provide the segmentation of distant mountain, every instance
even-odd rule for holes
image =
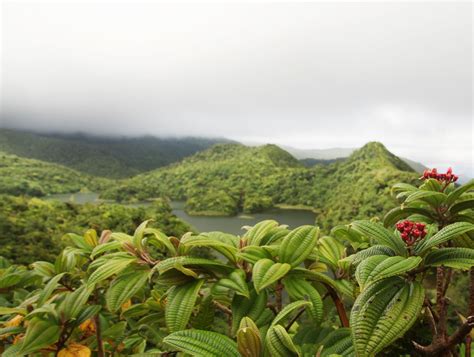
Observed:
[[[49,134],[28,132],[8,129],[0,129],[0,151],[24,157],[60,164],[92,175],[113,178],[122,178],[131,176],[158,168],[180,160],[197,152],[208,148],[218,143],[228,143],[232,141],[224,139],[189,138],[161,138],[150,136],[139,137],[135,138],[94,136],[82,134]]]
[[[340,161],[344,159],[349,157],[353,152],[357,150],[356,148],[340,148],[318,149],[300,149],[287,146],[281,146],[296,158],[300,160],[305,166],[312,166],[318,164],[325,164],[330,163],[336,161]],[[420,163],[406,158],[400,158],[405,162],[418,173],[422,173],[427,167]]]
[[[18,196],[24,195],[40,197],[48,194],[52,194],[76,192],[82,190],[98,191],[107,185],[108,180],[91,176],[63,166],[38,160],[24,158],[9,154],[0,151],[0,194],[6,194]]]
[[[122,181],[105,192],[104,197],[122,200],[141,200],[165,195],[176,200],[186,200],[186,210],[192,214],[220,214],[231,215],[241,211],[252,213],[276,205],[286,205],[311,208],[317,212],[317,221],[324,227],[358,218],[374,215],[394,206],[394,201],[390,194],[390,186],[396,182],[414,182],[418,176],[411,167],[399,158],[391,153],[381,143],[370,143],[352,153],[346,160],[326,165],[321,165],[310,168],[305,167],[295,158],[286,151],[275,145],[268,145],[257,147],[249,147],[238,144],[224,144],[218,145],[169,166]]]

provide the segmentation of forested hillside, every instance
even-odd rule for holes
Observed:
[[[254,212],[276,205],[303,206],[315,210],[318,214],[318,220],[324,226],[342,222],[349,217],[365,217],[391,207],[394,203],[389,194],[389,186],[398,180],[415,181],[418,175],[400,159],[392,154],[380,143],[369,143],[342,162],[306,168],[287,152],[274,145],[267,145],[260,147],[248,147],[236,144],[222,144],[188,158],[179,163],[123,181],[104,192],[103,197],[119,200],[142,200],[165,195],[173,199],[185,200],[188,213],[210,215],[232,215],[239,211]]]
[[[127,177],[167,165],[202,150],[206,149],[215,144],[230,141],[225,139],[187,138],[160,138],[149,136],[132,138],[120,137],[109,137],[74,134],[43,134],[4,129],[0,129],[0,150],[12,154],[59,164],[93,175],[112,178]]]
[[[38,197],[50,194],[76,192],[82,190],[99,191],[107,184],[107,179],[98,178],[73,170],[63,166],[37,160],[29,159],[5,153],[0,151],[0,194],[20,195],[37,196]]]
[[[116,204],[91,204],[79,205],[54,201],[48,201],[36,198],[16,197],[8,195],[0,195],[0,255],[18,263],[30,263],[36,260],[42,260],[53,261],[57,255],[68,241],[67,237],[63,237],[65,233],[73,233],[82,234],[88,229],[96,229],[99,233],[103,230],[118,230],[131,234],[143,220],[153,219],[150,226],[159,228],[170,235],[179,236],[190,230],[189,226],[172,214],[171,209],[167,202],[163,200],[154,201],[149,207],[133,207]]]

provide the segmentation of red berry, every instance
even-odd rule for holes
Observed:
[[[401,236],[403,240],[407,240],[408,238],[408,233],[405,232],[401,234]]]
[[[418,229],[415,229],[412,233],[412,235],[416,238],[420,237],[421,233]]]

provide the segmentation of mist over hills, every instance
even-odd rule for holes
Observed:
[[[0,151],[25,157],[60,164],[92,175],[113,178],[121,178],[131,176],[173,163],[218,143],[230,143],[232,140],[222,139],[189,137],[181,138],[161,138],[152,136],[130,137],[97,136],[82,134],[37,133],[8,129],[0,129]]]

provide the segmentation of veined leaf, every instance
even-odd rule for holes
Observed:
[[[284,357],[301,356],[298,350],[294,344],[291,338],[283,326],[279,325],[273,325],[268,329],[266,336],[265,344],[269,352],[272,357]]]
[[[313,304],[309,301],[303,300],[299,300],[291,303],[285,306],[272,321],[271,326],[278,324],[279,324],[283,321],[296,310],[312,305]]]
[[[312,303],[306,308],[315,324],[319,324],[321,322],[323,313],[323,302],[321,297],[318,291],[308,282],[301,278],[293,277],[288,277],[283,280],[283,282],[286,290],[289,296],[293,300],[306,300]]]
[[[41,307],[51,295],[56,288],[59,281],[66,273],[61,273],[52,278],[45,286],[41,292],[38,298],[37,305],[37,307]]]
[[[474,196],[473,198],[459,201],[460,202],[456,202],[450,209],[450,213],[452,214],[455,214],[466,210],[470,210],[474,209]]]
[[[256,324],[248,317],[244,317],[241,321],[239,328],[237,332],[237,342],[238,350],[242,357],[260,357],[262,354],[262,340],[260,332]]]
[[[108,251],[113,250],[117,250],[121,248],[122,247],[122,243],[117,241],[111,241],[113,242],[109,242],[101,244],[100,244],[93,249],[91,253],[91,258],[95,258],[96,256]]]
[[[323,349],[320,357],[328,357],[336,355],[345,356],[354,356],[354,346],[352,341],[351,332],[350,328],[340,328],[329,333],[321,342]]]
[[[421,257],[414,257],[414,256],[406,258],[398,256],[390,257],[383,255],[375,255],[364,260],[358,265],[355,276],[362,290],[370,284],[382,279],[385,279],[394,276],[400,275],[409,271],[417,267],[421,263],[422,259]]]
[[[406,198],[405,203],[408,203],[416,201],[424,201],[431,205],[438,205],[442,203],[447,199],[447,195],[446,194],[441,192],[431,191],[420,190],[412,193]]]
[[[455,248],[445,248],[434,250],[427,254],[425,258],[425,265],[436,266],[444,266],[453,268],[458,269],[469,269],[474,266],[474,249],[464,248],[459,247]]]
[[[287,272],[291,269],[291,265],[286,263],[276,263],[269,259],[262,259],[257,262],[253,267],[252,273],[254,286],[257,293],[259,293],[264,288],[269,286],[285,276]]]
[[[197,236],[188,236],[181,239],[180,244],[189,247],[206,247],[211,248],[215,250],[223,255],[228,259],[234,263],[236,259],[236,254],[238,250],[233,241],[231,245],[227,240],[221,236],[227,236],[227,234],[218,232],[212,232],[210,233],[204,233]]]
[[[352,309],[350,319],[353,340],[357,356],[365,357],[376,355],[387,346],[402,336],[413,324],[416,321],[421,310],[424,297],[424,291],[422,286],[417,282],[407,282],[397,277],[392,277],[374,283],[368,286],[357,298]]]
[[[254,289],[251,289],[250,294],[250,299],[239,295],[235,295],[232,302],[232,334],[235,334],[241,322],[242,318],[247,317],[251,318],[256,324],[260,326],[259,321],[262,316],[266,310],[267,300],[267,295],[265,290],[257,294]]]
[[[157,229],[153,228],[146,228],[142,231],[144,235],[150,235],[147,239],[148,242],[154,245],[159,244],[157,245],[161,245],[166,248],[171,255],[176,255],[176,249],[169,239],[164,233]]]
[[[402,183],[398,183],[394,185],[393,185],[391,189],[393,193],[402,192],[410,192],[419,190],[414,186],[410,184]]]
[[[469,223],[465,222],[456,222],[445,227],[431,237],[424,240],[419,243],[415,246],[415,251],[417,254],[421,254],[425,252],[431,248],[446,242],[459,236],[463,234],[474,230],[474,224]]]
[[[233,270],[233,268],[220,262],[204,258],[195,257],[191,256],[177,256],[179,257],[174,257],[163,260],[156,265],[155,268],[158,269],[159,273],[162,274],[172,269],[176,268],[177,265],[186,266],[195,266],[198,268],[216,269],[222,271],[228,271]]]
[[[343,259],[343,260],[348,261],[354,266],[356,266],[365,259],[375,255],[380,255],[393,256],[395,253],[392,249],[386,246],[382,245],[375,245],[360,251]]]
[[[74,318],[78,315],[84,306],[86,304],[93,289],[93,286],[89,285],[83,285],[77,289],[73,292],[67,294],[66,298],[62,301],[58,309],[60,314],[60,315],[64,316],[64,319],[67,320]]]
[[[372,239],[376,241],[376,243],[380,245],[384,245],[390,248],[399,255],[404,256],[407,254],[406,250],[405,245],[401,238],[395,235],[389,231],[381,225],[370,221],[356,221],[350,224],[351,228]]]
[[[305,225],[297,228],[291,231],[283,240],[280,246],[279,255],[281,262],[291,264],[292,267],[296,267],[306,259],[310,255],[316,244],[319,231],[319,228],[313,226]]]
[[[319,257],[322,262],[330,266],[333,270],[337,270],[338,266],[338,262],[342,257],[344,253],[345,248],[342,244],[332,237],[324,236],[319,239],[317,244],[318,249]]]
[[[179,286],[175,286],[171,288],[168,294],[168,300],[165,311],[165,318],[168,329],[172,332],[183,330],[185,329],[190,317],[196,301],[198,293],[204,281],[205,280],[196,280]]]
[[[385,215],[384,220],[384,226],[387,228],[393,226],[397,222],[402,219],[408,218],[410,216],[415,214],[424,216],[428,218],[428,219],[432,219],[432,215],[430,211],[426,209],[417,207],[406,207],[402,206],[400,207],[396,207],[391,210]]]
[[[457,188],[450,193],[449,194],[446,200],[446,204],[449,206],[453,205],[457,199],[461,197],[462,194],[471,190],[474,190],[474,180],[470,180],[469,182]]]
[[[21,347],[19,351],[19,355],[27,355],[31,353],[36,352],[43,348],[48,346],[54,343],[58,340],[60,333],[60,328],[56,322],[52,320],[43,320],[38,318],[34,318],[29,321],[29,324],[24,338],[21,343]]]
[[[261,242],[265,237],[268,234],[278,226],[278,222],[271,220],[265,220],[258,223],[249,230],[244,236],[247,241],[247,246],[259,246]]]
[[[233,290],[236,293],[249,298],[249,291],[248,286],[246,280],[246,275],[244,271],[240,269],[236,269],[230,274],[228,278],[224,278],[219,280],[219,284]]]
[[[242,248],[240,252],[237,253],[237,257],[242,259],[252,264],[254,264],[258,261],[262,259],[270,259],[273,257],[272,256],[268,251],[263,248],[259,246],[249,246]]]
[[[119,273],[136,260],[136,258],[132,256],[120,256],[122,257],[117,257],[113,259],[106,261],[93,272],[88,279],[87,282],[88,285],[91,286],[104,280],[110,277],[115,274]]]
[[[143,287],[147,280],[151,270],[144,270],[138,269],[127,273],[119,275],[111,284],[106,293],[106,297],[107,307],[111,312],[115,312],[120,309],[123,303],[132,297]]]
[[[163,338],[163,342],[168,345],[192,356],[199,357],[240,357],[236,343],[228,337],[224,335],[215,332],[199,330],[184,330],[182,331],[175,332]]]

